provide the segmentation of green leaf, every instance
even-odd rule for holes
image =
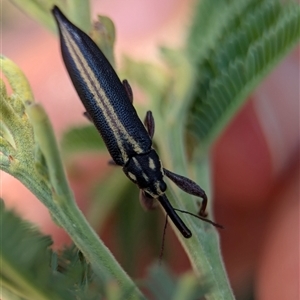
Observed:
[[[47,201],[51,202],[51,191],[40,175],[35,167],[38,163],[43,164],[41,157],[35,157],[36,149],[39,147],[36,143],[31,122],[25,110],[30,106],[34,104],[34,99],[28,82],[24,75],[15,64],[4,56],[0,56],[1,70],[6,77],[10,85],[13,92],[9,96],[3,88],[1,100],[1,124],[0,132],[1,136],[0,143],[0,165],[1,169],[22,181],[30,189],[45,203]],[[3,81],[1,86],[4,86]]]
[[[53,32],[57,32],[57,27],[51,12],[52,8],[56,5],[60,8],[71,21],[82,30],[91,36],[91,37],[104,53],[112,64],[113,66],[115,63],[113,50],[115,39],[115,30],[114,25],[110,18],[103,16],[98,16],[97,21],[92,24],[91,17],[90,4],[90,0],[70,0],[66,1],[58,0],[45,0],[41,1],[37,0],[28,0],[25,2],[21,0],[11,0],[14,4],[31,17]]]
[[[96,151],[100,152],[106,149],[105,145],[99,133],[96,129],[94,125],[87,125],[83,126],[70,128],[63,134],[61,141],[61,149],[64,157],[68,157],[70,155],[82,152]]]
[[[89,32],[91,26],[90,19],[90,11],[89,0],[69,0],[65,3],[67,1],[49,0],[45,0],[41,1],[37,0],[27,0],[26,3],[21,0],[11,0],[14,4],[27,14],[47,28],[53,32],[56,32],[56,25],[52,16],[51,11],[54,5],[58,5],[62,11],[65,11],[72,21],[83,30],[86,32]]]
[[[139,268],[138,264],[132,264],[132,257],[140,258],[144,258],[144,250],[149,255],[154,254],[154,257],[158,257],[161,247],[162,239],[163,225],[159,222],[159,217],[162,217],[160,210],[148,211],[144,211],[139,202],[139,192],[137,188],[129,182],[128,188],[122,196],[123,196],[120,200],[117,207],[116,214],[118,218],[116,224],[116,235],[118,243],[118,249],[120,249],[122,254],[123,264],[128,273],[134,276],[138,273]]]
[[[111,172],[106,178],[96,182],[91,192],[91,197],[92,201],[86,213],[88,219],[90,223],[94,228],[101,229],[105,221],[116,207],[118,202],[122,201],[127,193],[128,187],[131,183],[124,178],[124,174],[122,170],[115,165],[114,168]]]
[[[93,23],[93,27],[90,36],[98,46],[104,54],[111,64],[113,66],[115,66],[115,64],[113,52],[115,40],[115,34],[116,36],[114,24],[111,19],[105,16],[101,16],[99,15],[98,14],[97,21]]]
[[[190,273],[184,274],[177,278],[163,265],[154,264],[149,270],[146,279],[142,283],[143,286],[145,286],[153,297],[153,299],[160,300],[168,299],[173,300],[190,300],[201,299],[209,291],[209,287],[208,283],[204,282],[199,282],[199,280],[194,274]]]
[[[36,0],[30,0],[26,1],[26,5],[24,5],[24,1],[20,0],[11,0],[15,5],[25,12],[31,17],[39,22],[52,31],[55,32],[55,23],[52,19],[50,13],[51,10],[53,6],[57,1],[51,0],[40,1]]]
[[[155,299],[160,300],[168,299],[172,299],[176,288],[176,283],[175,279],[166,268],[162,266],[155,265],[151,268],[150,268],[147,280],[148,281],[146,285]]]
[[[250,93],[275,66],[283,56],[295,46],[300,36],[299,24],[300,14],[299,4],[289,2],[284,4],[277,0],[267,0],[211,1],[203,0],[198,6],[194,19],[194,23],[191,29],[187,48],[190,59],[195,67],[195,78],[191,100],[191,107],[187,118],[189,131],[201,142],[202,147],[208,148],[224,129]],[[218,2],[219,6],[214,2]]]

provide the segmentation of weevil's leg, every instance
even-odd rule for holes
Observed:
[[[153,138],[155,130],[155,122],[151,111],[147,111],[144,121],[144,124],[146,128],[151,139]]]
[[[132,89],[130,85],[126,79],[122,81],[123,85],[128,96],[131,103],[133,103],[133,94]]]
[[[165,241],[166,232],[168,223],[168,214],[166,214],[165,221],[165,223],[163,233],[162,243],[161,250],[159,258],[159,265],[161,265],[162,258],[163,256]]]
[[[156,199],[147,194],[142,190],[140,190],[139,194],[139,198],[141,206],[147,211],[152,210],[153,210],[157,207],[157,203]]]
[[[109,159],[108,162],[109,166],[110,165],[119,167],[124,165],[120,164],[119,164],[112,159]]]
[[[108,164],[114,166],[118,166],[114,160],[110,159],[108,162]]]
[[[207,204],[207,197],[204,190],[192,180],[180,175],[174,173],[164,168],[164,172],[166,176],[170,179],[180,188],[187,193],[196,196],[203,198],[201,207],[199,211],[199,215],[203,217],[207,216],[206,212],[205,212]]]
[[[88,112],[85,111],[83,114],[84,116],[85,117],[91,122],[93,123],[93,121],[91,117],[88,113]]]
[[[189,230],[185,224],[178,215],[174,209],[171,205],[165,194],[161,195],[163,196],[159,196],[158,200],[161,204],[163,207],[165,211],[172,221],[177,228],[185,238],[190,238],[192,235],[191,231]]]

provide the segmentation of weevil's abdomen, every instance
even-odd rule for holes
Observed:
[[[129,98],[123,85],[112,67],[104,55],[90,37],[67,20],[57,7],[54,7],[53,13],[57,21],[60,33],[61,47],[62,55],[70,77],[77,92],[85,108],[102,137],[114,161],[119,165],[124,165],[130,157],[150,151],[152,142],[144,126],[140,120]]]

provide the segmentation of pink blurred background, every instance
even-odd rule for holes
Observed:
[[[252,285],[257,299],[299,299],[299,48],[297,48],[269,75],[253,94],[219,139],[213,150],[215,213],[216,220],[227,227],[221,236],[222,251],[232,285],[237,296],[242,299]],[[82,107],[72,87],[62,62],[57,38],[14,7],[7,0],[2,3],[2,53],[14,61],[24,72],[29,80],[37,102],[43,103],[58,136],[68,125],[86,122],[82,116]],[[192,1],[169,0],[163,1],[154,0],[150,1],[127,0],[129,1],[104,0],[92,2],[93,18],[99,13],[111,17],[115,24],[117,32],[116,54],[119,63],[122,55],[126,54],[133,58],[146,61],[157,60],[157,46],[165,44],[176,46],[182,43],[192,9]],[[53,224],[46,209],[28,190],[12,177],[1,172],[1,194],[7,206],[12,207],[25,218],[31,220],[40,226],[43,232],[51,234],[56,244],[61,245],[66,239],[66,235]],[[84,182],[79,184],[82,180],[70,180],[79,203],[84,197]],[[82,167],[90,170],[90,178],[99,171],[100,161],[96,165],[91,161],[87,161]],[[188,260],[184,259],[182,265],[176,269],[178,272],[189,268]]]

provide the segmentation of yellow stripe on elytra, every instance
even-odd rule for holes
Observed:
[[[111,104],[109,99],[102,88],[94,73],[86,61],[75,41],[74,41],[69,33],[66,29],[62,27],[62,33],[65,38],[66,45],[82,78],[86,84],[89,90],[93,95],[95,100],[101,111],[102,111],[109,126],[114,135],[124,161],[125,162],[129,159],[125,149],[123,145],[122,139],[126,139],[133,147],[134,151],[137,153],[142,153],[143,151],[139,144],[135,140],[132,136],[129,135],[126,129],[123,125],[119,120],[118,116],[115,111]]]

